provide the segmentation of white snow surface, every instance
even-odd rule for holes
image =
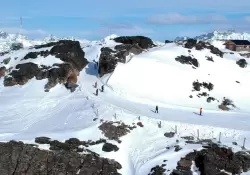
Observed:
[[[250,148],[250,78],[250,71],[249,67],[242,69],[235,62],[242,57],[236,54],[227,54],[222,58],[218,57],[206,50],[199,51],[193,50],[189,53],[187,49],[171,44],[157,47],[134,57],[126,64],[119,63],[114,72],[101,78],[97,77],[97,71],[94,67],[93,60],[98,61],[101,47],[106,46],[114,47],[116,43],[106,38],[101,41],[85,41],[81,42],[86,57],[90,62],[80,74],[78,80],[79,87],[76,92],[71,93],[59,84],[48,93],[43,90],[47,80],[38,81],[33,79],[23,86],[3,87],[3,77],[0,81],[0,141],[21,140],[27,143],[34,143],[34,138],[40,136],[46,136],[62,141],[74,137],[84,140],[97,140],[105,137],[98,128],[101,119],[111,121],[122,121],[130,125],[138,122],[138,115],[144,127],[139,127],[133,130],[127,135],[121,138],[123,142],[119,144],[109,140],[119,147],[119,151],[108,153],[102,152],[102,145],[95,145],[88,148],[104,157],[115,159],[122,165],[121,175],[144,175],[149,173],[152,167],[162,164],[166,159],[167,169],[171,170],[175,169],[180,158],[195,149],[202,149],[202,145],[186,145],[181,136],[193,136],[197,139],[197,130],[199,130],[199,138],[213,139],[217,142],[220,132],[222,144],[233,148],[234,151],[240,151],[244,138],[246,138],[246,148]],[[228,112],[218,110],[218,102],[207,103],[205,97],[196,97],[197,92],[192,92],[192,82],[196,80],[214,83],[214,89],[209,94],[221,101],[224,96],[232,99],[238,109]],[[189,65],[184,65],[175,61],[175,57],[191,54],[200,62],[200,68],[194,69]],[[8,66],[15,66],[28,51],[26,49],[8,54],[12,58]],[[36,60],[28,60],[41,64],[51,64],[58,61],[53,58],[47,58],[52,61],[47,61],[40,57]],[[95,91],[93,85],[97,80],[99,88],[104,83],[105,91],[99,93],[99,97],[94,95]],[[175,131],[177,126],[177,135],[170,139],[163,136],[165,132]],[[178,138],[179,144],[183,149],[178,152],[173,151]],[[196,115],[200,107],[203,107],[204,116]],[[214,62],[208,62],[204,56],[210,56],[214,57]],[[159,105],[159,114],[153,113],[155,105]],[[48,145],[41,145],[40,149],[48,149]],[[161,128],[156,124],[161,121]],[[92,120],[98,116],[97,122]],[[234,140],[239,146],[233,145]],[[113,118],[116,113],[117,119]],[[193,98],[188,97],[193,94]],[[170,149],[166,149],[167,145]],[[195,166],[191,168],[195,170]],[[239,84],[234,81],[239,81]]]

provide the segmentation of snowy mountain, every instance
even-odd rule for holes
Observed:
[[[45,38],[41,40],[34,40],[30,39],[26,36],[21,34],[11,34],[4,32],[0,31],[0,52],[7,52],[11,50],[12,49],[12,45],[17,43],[21,43],[23,47],[30,47],[36,45],[49,43],[47,42],[53,42],[61,40],[75,40],[74,37],[64,37],[60,38],[53,35],[52,34]]]
[[[213,45],[205,42],[192,43],[184,42],[163,44],[142,36],[132,37],[120,37],[112,34],[99,41],[60,41],[52,35],[43,42],[31,43],[33,47],[28,47],[3,54],[0,58],[0,131],[0,174],[19,174],[44,174],[67,174],[66,172],[83,175],[90,174],[101,174],[144,175],[148,174],[153,175],[160,174],[173,175],[183,173],[197,175],[203,173],[216,174],[221,171],[238,174],[242,171],[249,175],[250,156],[247,152],[250,146],[250,92],[250,72],[249,61],[235,52],[227,50],[220,41],[214,41]],[[34,149],[34,145],[27,145],[9,140],[22,141],[27,144],[35,144],[38,149]],[[156,104],[159,108],[159,113],[155,113]],[[4,159],[6,167],[1,166]],[[8,36],[2,35],[5,41]],[[204,109],[200,116],[200,108]],[[20,155],[11,157],[11,162],[9,155]],[[22,162],[17,166],[15,162]]]
[[[213,40],[211,41],[218,40],[228,40],[232,39],[237,40],[250,40],[250,34],[245,32],[236,32],[233,30],[229,30],[224,32],[216,31],[209,33],[194,37],[194,39],[201,40]],[[174,40],[185,40],[189,38],[190,37],[178,37]]]

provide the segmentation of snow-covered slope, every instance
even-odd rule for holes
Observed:
[[[229,39],[238,40],[250,40],[250,34],[246,32],[238,32],[231,30],[229,30],[224,32],[218,31],[214,31],[210,33],[203,34],[199,36],[193,37],[194,39],[201,40],[231,40]],[[178,37],[174,40],[185,40],[189,38],[190,37]]]
[[[84,140],[97,140],[105,137],[98,128],[101,119],[105,121],[122,121],[130,125],[139,122],[138,116],[145,127],[138,127],[122,138],[120,144],[109,140],[120,148],[118,152],[102,152],[102,144],[92,146],[88,148],[104,157],[115,159],[122,164],[121,175],[142,175],[149,174],[151,168],[162,163],[167,158],[167,167],[169,175],[175,169],[180,158],[195,149],[203,149],[201,144],[186,144],[182,136],[192,136],[196,139],[213,139],[216,143],[221,132],[221,142],[236,151],[242,150],[241,148],[244,138],[246,138],[245,148],[250,148],[250,99],[249,91],[250,87],[250,68],[241,68],[236,64],[236,60],[243,58],[237,54],[225,54],[223,58],[216,56],[206,49],[199,51],[191,49],[191,53],[186,49],[173,43],[159,46],[132,58],[127,64],[119,63],[109,78],[99,78],[93,60],[98,61],[101,47],[113,47],[118,44],[111,40],[112,36],[99,41],[81,41],[85,56],[90,63],[81,71],[78,80],[79,88],[72,94],[63,86],[58,84],[47,94],[43,89],[48,80],[31,80],[23,86],[3,87],[3,77],[0,81],[0,141],[19,140],[30,143],[34,143],[34,138],[38,136],[46,136],[62,141],[71,137],[75,137]],[[197,79],[202,82],[207,81],[214,84],[214,89],[209,94],[221,101],[224,96],[230,98],[239,109],[229,112],[218,110],[218,102],[207,103],[205,97],[197,98],[197,92],[192,92],[192,83]],[[12,58],[7,67],[12,67],[21,62],[21,58],[28,52],[38,50],[28,50],[28,48],[0,57],[0,61],[7,56]],[[184,65],[174,60],[178,55],[192,55],[199,61],[200,65],[197,69],[193,69],[191,65]],[[43,65],[51,65],[60,61],[54,57],[45,58],[39,57],[35,59],[25,60]],[[104,84],[106,89],[97,96],[93,93],[97,90],[92,86],[97,81],[99,89]],[[165,132],[174,132],[176,127],[178,133],[172,138],[163,137]],[[182,148],[179,152],[174,152],[177,141]],[[196,115],[200,107],[204,109],[203,116]],[[214,62],[207,61],[205,56],[213,56]],[[155,105],[159,105],[159,114],[154,113]],[[236,142],[240,144],[235,146],[231,143]],[[161,121],[161,127],[157,126]],[[193,94],[193,98],[188,97]],[[198,137],[197,130],[200,132]]]

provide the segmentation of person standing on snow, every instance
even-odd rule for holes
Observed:
[[[94,87],[97,88],[97,83],[96,81]]]
[[[158,106],[156,106],[155,111],[155,113],[158,113]]]
[[[98,89],[96,89],[96,96],[98,96]]]
[[[104,85],[101,86],[101,91],[104,92]]]
[[[200,115],[202,115],[202,108],[200,108]]]

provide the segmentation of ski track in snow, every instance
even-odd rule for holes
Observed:
[[[184,100],[184,105],[177,101],[172,104],[167,101],[157,101],[157,98],[153,96],[152,91],[146,91],[138,95],[129,83],[130,73],[125,76],[121,74],[136,63],[143,59],[144,63],[149,61],[147,57],[154,57],[158,55],[160,60],[156,61],[157,66],[163,62],[163,66],[168,63],[159,56],[166,54],[162,51],[168,47],[173,47],[172,54],[180,54],[178,49],[170,45],[152,49],[149,53],[145,53],[133,58],[127,65],[119,64],[114,73],[107,75],[102,78],[98,78],[92,62],[80,73],[79,82],[80,86],[75,93],[71,93],[59,84],[48,93],[43,92],[43,87],[46,81],[38,81],[32,80],[25,85],[6,88],[2,86],[3,80],[0,80],[0,114],[0,141],[7,141],[13,139],[20,140],[33,143],[36,136],[48,136],[54,139],[63,140],[74,137],[84,140],[90,139],[95,140],[104,137],[98,127],[100,121],[92,121],[96,117],[96,111],[98,110],[98,118],[106,120],[116,120],[112,115],[117,114],[117,120],[122,120],[127,124],[137,123],[140,115],[144,127],[134,129],[127,135],[122,138],[122,143],[118,145],[119,151],[115,153],[102,153],[100,144],[89,148],[104,157],[116,159],[123,167],[120,172],[124,175],[143,175],[148,174],[153,166],[161,164],[163,160],[167,159],[167,168],[173,170],[176,166],[180,158],[194,149],[201,149],[201,145],[186,145],[181,136],[194,136],[197,140],[197,129],[200,133],[199,138],[218,138],[220,131],[222,134],[221,142],[231,147],[236,151],[241,150],[240,146],[231,145],[233,140],[241,144],[246,136],[246,146],[250,147],[250,116],[247,110],[232,112],[221,112],[210,106],[205,110],[203,116],[194,114],[199,109],[195,103],[189,107]],[[90,47],[83,47],[86,54],[86,58],[90,61],[96,60],[100,52],[101,45]],[[95,91],[93,86],[96,80],[99,86],[105,83],[105,92],[100,92],[98,97],[94,95]],[[174,138],[168,139],[163,134],[175,130],[176,125],[178,133]],[[184,149],[178,152],[174,152],[174,147],[178,138],[180,146]],[[155,104],[159,104],[159,115],[153,112]],[[189,68],[175,62],[172,64],[183,67],[177,69],[189,70]],[[158,121],[162,121],[162,128],[157,127]],[[249,104],[249,100],[241,103],[245,106]],[[114,43],[107,43],[114,47]],[[246,86],[250,82],[245,81]],[[186,52],[183,48],[181,52]],[[169,151],[165,148],[169,146]],[[143,79],[143,83],[147,83]],[[148,94],[150,96],[142,96]]]

